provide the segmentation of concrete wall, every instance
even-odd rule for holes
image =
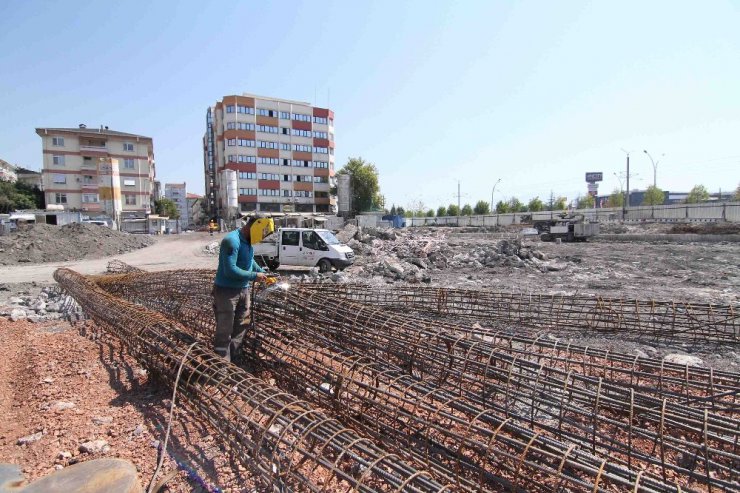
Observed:
[[[627,210],[626,221],[691,222],[714,222],[719,221],[740,222],[740,202],[723,202],[721,203],[684,204],[675,205],[631,207]],[[496,214],[483,216],[438,217],[430,218],[407,218],[407,225],[412,226],[437,225],[489,227],[499,225],[521,224],[523,215],[526,219],[531,216],[532,220],[542,220],[558,217],[559,211],[543,211],[545,212]],[[573,211],[584,215],[588,220],[596,222],[616,221],[622,219],[622,208],[601,208],[599,209],[585,209]]]

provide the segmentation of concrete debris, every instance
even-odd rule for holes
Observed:
[[[218,241],[214,241],[204,246],[202,250],[205,254],[209,255],[218,256],[220,251],[220,244]]]
[[[92,418],[92,422],[97,425],[105,425],[112,424],[113,422],[113,418],[109,416],[96,416]]]
[[[40,293],[35,296],[25,295],[9,297],[7,301],[11,304],[9,312],[0,311],[0,315],[4,315],[9,317],[11,321],[16,322],[20,320],[27,320],[33,323],[39,323],[51,320],[56,320],[60,318],[61,302],[61,296],[56,290],[49,287],[44,287]]]
[[[76,407],[74,403],[73,402],[63,401],[58,401],[52,405],[50,409],[53,411],[58,412],[62,412],[62,411]]]
[[[13,309],[10,314],[10,319],[14,322],[16,322],[20,320],[24,320],[28,317],[25,311],[21,309]]]
[[[110,446],[108,444],[105,440],[98,439],[82,443],[79,447],[79,451],[83,453],[94,454],[102,453],[106,453],[110,450]]]
[[[665,362],[678,364],[680,365],[697,366],[701,367],[705,366],[704,361],[700,358],[695,356],[687,355],[676,353],[665,355],[664,360]]]
[[[40,440],[43,436],[43,432],[39,430],[39,432],[19,438],[16,443],[18,444],[16,445],[28,445],[35,442]]]

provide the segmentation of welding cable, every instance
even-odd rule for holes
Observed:
[[[166,450],[171,430],[171,426],[175,407],[179,381],[181,376],[183,366],[191,351],[199,342],[193,342],[188,348],[181,360],[179,365],[178,370],[174,384],[167,426],[158,464],[150,481],[147,493],[152,493],[159,490],[159,489],[163,484],[156,485],[156,490],[155,487],[154,482],[167,455]]]

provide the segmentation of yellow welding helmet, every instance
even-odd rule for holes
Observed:
[[[273,218],[266,218],[254,218],[250,220],[250,242],[252,245],[260,243],[266,237],[273,233],[275,229]]]

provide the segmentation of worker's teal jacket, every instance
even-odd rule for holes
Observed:
[[[220,287],[241,289],[249,286],[250,282],[256,278],[257,274],[265,271],[254,261],[254,251],[252,245],[243,237],[240,228],[227,234],[221,242],[220,248],[218,269],[215,280],[215,284]]]

